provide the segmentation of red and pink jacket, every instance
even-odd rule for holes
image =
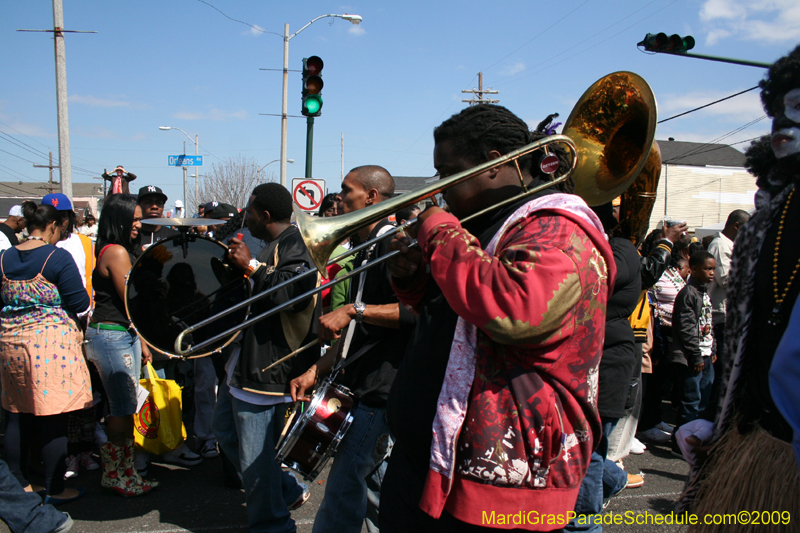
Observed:
[[[444,509],[461,521],[484,526],[487,514],[514,514],[534,510],[541,514],[566,516],[574,508],[580,486],[601,429],[597,405],[597,370],[603,347],[606,303],[615,273],[613,254],[595,214],[575,195],[550,194],[527,203],[505,223],[486,250],[450,215],[442,212],[426,219],[417,237],[431,272],[406,290],[396,287],[401,303],[411,310],[420,304],[432,277],[459,318],[432,430],[431,459],[420,508],[437,519]],[[548,529],[548,525],[520,524],[527,529]]]

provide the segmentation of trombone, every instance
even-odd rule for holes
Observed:
[[[355,212],[330,218],[311,218],[294,206],[297,224],[316,269],[309,269],[267,290],[183,330],[175,340],[175,352],[184,357],[233,334],[389,259],[402,252],[394,251],[354,269],[347,274],[295,297],[284,303],[245,321],[196,345],[184,345],[184,338],[189,334],[247,306],[297,281],[320,274],[327,279],[327,266],[371,246],[416,222],[412,220],[377,238],[366,242],[328,261],[329,257],[338,244],[364,227],[421,200],[496,167],[513,161],[518,170],[523,192],[461,219],[462,224],[487,212],[507,205],[560,183],[575,175],[576,192],[590,205],[599,205],[610,201],[624,191],[643,169],[653,143],[657,115],[655,98],[648,84],[638,75],[628,72],[617,72],[602,78],[589,87],[573,109],[564,126],[564,134],[548,136],[498,158]],[[570,153],[570,168],[558,177],[532,188],[525,187],[517,159],[555,143],[565,145]],[[315,341],[293,352],[290,356],[314,345]]]

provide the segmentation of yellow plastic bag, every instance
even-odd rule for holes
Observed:
[[[149,391],[149,396],[140,410],[134,417],[134,429],[135,443],[146,451],[159,455],[178,448],[185,440],[187,436],[186,430],[182,422],[182,410],[181,389],[174,380],[161,379],[157,376],[151,363],[147,363],[146,367],[149,378],[139,380],[141,385]]]

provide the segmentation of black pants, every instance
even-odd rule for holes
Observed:
[[[64,476],[66,469],[68,413],[46,416],[37,416],[26,413],[13,413],[5,411],[7,422],[5,438],[5,449],[6,459],[12,473],[23,487],[28,485],[28,463],[31,444],[34,436],[38,436],[41,447],[41,456],[44,466],[45,486],[48,495],[58,494],[64,491]]]
[[[643,394],[641,412],[638,425],[638,431],[645,431],[652,428],[663,420],[661,406],[665,389],[671,381],[667,354],[672,342],[672,327],[660,326],[660,337],[656,337],[656,343],[651,357],[652,373],[642,375],[643,379]]]

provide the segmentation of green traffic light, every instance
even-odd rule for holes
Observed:
[[[321,109],[322,105],[322,101],[320,97],[311,95],[307,97],[304,101],[304,107],[307,113],[312,115],[318,113]]]

